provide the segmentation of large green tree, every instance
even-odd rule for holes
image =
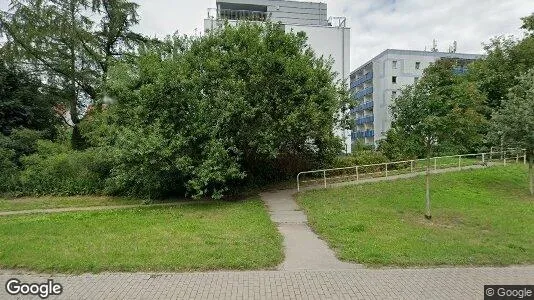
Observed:
[[[493,127],[492,134],[496,140],[501,140],[507,144],[526,149],[529,161],[529,178],[530,192],[534,197],[534,177],[533,173],[534,157],[534,67],[529,72],[523,75],[518,78],[518,84],[510,90],[507,97],[503,101],[502,108],[493,115]]]
[[[9,135],[15,130],[20,128],[24,128],[43,132],[48,138],[53,138],[56,132],[59,119],[54,110],[54,108],[57,103],[54,98],[47,94],[42,83],[39,79],[14,65],[8,64],[0,57],[0,134]]]
[[[522,28],[526,30],[524,39],[517,39],[513,37],[498,37],[493,39],[484,47],[487,53],[486,57],[473,63],[470,67],[469,78],[476,83],[479,88],[488,98],[488,104],[492,109],[496,109],[500,108],[502,100],[506,98],[510,88],[517,85],[519,76],[527,71],[534,66],[534,27],[532,26],[534,18],[534,14],[527,17],[522,18],[523,22]],[[490,117],[490,113],[486,116]]]
[[[87,134],[96,146],[109,147],[116,160],[109,183],[112,190],[151,196],[181,192],[196,196],[211,195],[218,198],[231,187],[235,188],[251,181],[280,179],[293,174],[299,169],[317,166],[325,160],[333,159],[342,149],[342,142],[333,135],[333,130],[343,119],[338,112],[345,111],[349,104],[348,94],[336,81],[329,62],[315,56],[306,43],[307,38],[301,33],[285,33],[283,29],[273,24],[257,25],[244,23],[237,27],[228,26],[198,39],[175,41],[168,44],[170,51],[150,51],[139,59],[138,64],[117,66],[112,72],[108,86],[112,102],[100,115],[96,113],[87,120]]]
[[[473,83],[468,82],[464,77],[454,74],[453,69],[458,62],[452,60],[440,60],[426,69],[422,78],[415,84],[404,89],[401,96],[397,98],[391,108],[393,120],[392,129],[388,134],[385,143],[402,142],[401,147],[391,147],[395,149],[400,148],[411,152],[406,155],[427,157],[426,176],[426,217],[431,219],[430,192],[430,158],[437,153],[450,152],[463,152],[474,147],[482,142],[485,122],[484,113],[484,97]]]
[[[11,0],[9,11],[0,11],[0,34],[4,34],[7,39],[4,49],[13,59],[41,77],[58,96],[64,99],[66,105],[65,113],[66,123],[73,126],[73,143],[77,145],[78,124],[83,116],[87,107],[102,98],[105,93],[102,89],[106,80],[108,71],[113,62],[130,52],[134,42],[142,40],[140,36],[132,32],[131,27],[137,23],[136,4],[125,0],[66,0],[62,1],[48,0]]]

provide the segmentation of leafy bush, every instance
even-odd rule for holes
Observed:
[[[10,149],[0,148],[0,193],[4,193],[12,191],[16,188],[18,181],[19,171],[16,164],[14,163],[15,157],[15,151]]]
[[[111,164],[108,154],[102,149],[91,149],[84,151],[75,151],[71,150],[66,146],[46,141],[39,141],[37,145],[37,153],[22,158],[23,169],[20,173],[20,184],[17,189],[21,194],[36,195],[50,194],[53,195],[73,195],[96,194],[102,193],[104,189],[105,178],[108,176]]]
[[[106,183],[106,192],[154,198],[174,194],[220,197],[229,190],[252,182],[278,179],[321,164],[334,158],[342,149],[342,143],[332,132],[344,120],[339,114],[349,103],[349,96],[335,81],[335,76],[328,61],[316,57],[306,45],[306,35],[285,32],[273,23],[262,26],[245,23],[237,27],[230,26],[185,44],[171,53],[161,53],[154,51],[141,55],[135,65],[117,64],[110,74],[107,91],[114,101],[103,110],[97,109],[80,128],[93,147],[106,147],[115,162]]]
[[[377,151],[367,150],[356,152],[350,155],[346,156],[338,156],[335,160],[333,164],[333,168],[353,167],[354,166],[362,165],[379,164],[384,163],[389,161],[387,157],[382,153]]]

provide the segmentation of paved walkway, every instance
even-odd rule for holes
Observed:
[[[416,269],[396,269],[374,270],[365,269],[322,271],[267,271],[166,274],[123,274],[119,273],[109,274],[71,276],[67,275],[58,275],[50,277],[46,275],[14,275],[14,272],[0,272],[0,299],[17,299],[8,295],[3,286],[8,279],[15,277],[24,282],[44,282],[51,277],[65,289],[62,295],[49,297],[49,299],[223,299],[442,299],[483,299],[483,286],[490,284],[534,284],[534,267],[510,267],[508,268],[464,268]],[[23,299],[39,299],[36,297],[24,297]]]
[[[272,220],[277,226],[284,238],[285,261],[277,268],[280,270],[329,270],[352,269],[361,268],[360,265],[342,262],[337,259],[334,253],[310,228],[307,224],[307,217],[299,207],[292,196],[297,190],[282,190],[282,191],[263,193],[261,196],[267,207]]]

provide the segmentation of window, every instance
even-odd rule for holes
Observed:
[[[419,77],[414,77],[414,83],[417,83],[419,79]]]
[[[392,76],[392,83],[395,84],[397,83],[397,76]]]
[[[415,65],[415,69],[419,70],[421,66],[421,63],[420,62],[416,62]]]
[[[393,61],[392,64],[393,69],[397,69],[397,61]]]

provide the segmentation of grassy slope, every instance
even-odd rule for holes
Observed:
[[[72,207],[110,206],[119,205],[137,205],[142,204],[143,201],[139,199],[112,197],[88,196],[72,196],[66,197],[47,196],[43,197],[28,197],[8,199],[9,198],[0,198],[0,211],[14,211],[38,209],[61,208]]]
[[[9,217],[0,217],[0,268],[20,268],[41,271],[70,272],[131,271],[172,271],[230,269],[257,269],[274,267],[283,260],[282,245],[282,238],[269,218],[260,200],[256,199],[238,202],[220,202],[169,207],[127,209],[108,211],[53,214]]]
[[[511,166],[436,175],[432,180],[433,210],[434,218],[431,222],[424,220],[424,177],[309,192],[300,195],[297,200],[306,210],[312,225],[319,234],[323,236],[336,251],[341,259],[379,266],[489,265],[534,264],[534,200],[528,193],[526,170],[523,166]]]

